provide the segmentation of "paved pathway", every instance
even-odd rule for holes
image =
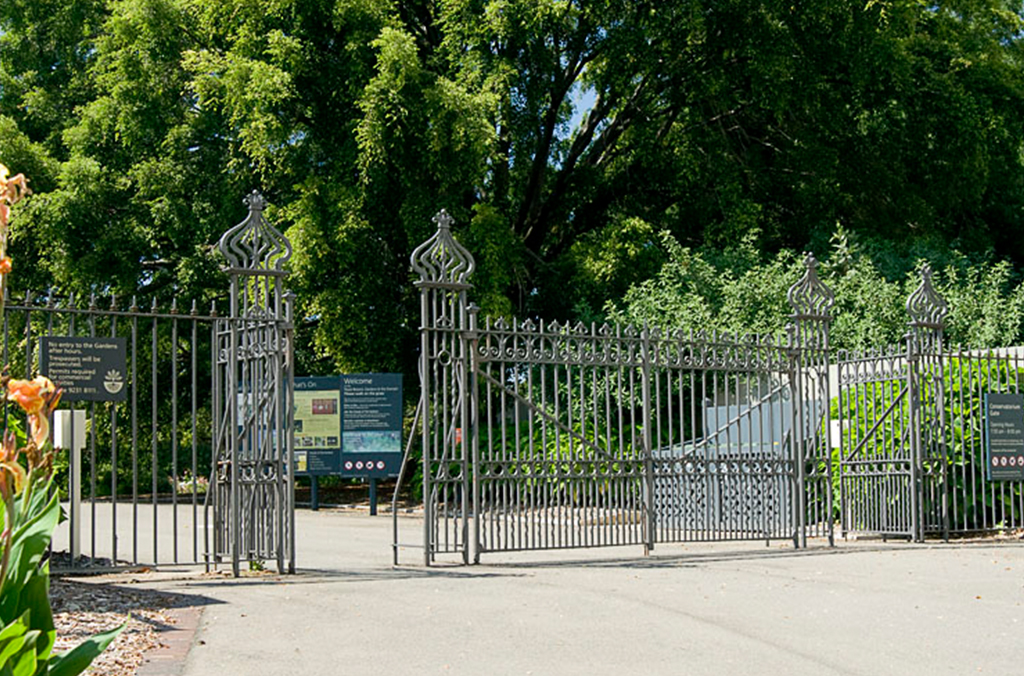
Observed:
[[[788,676],[842,674],[1024,674],[1024,542],[917,545],[858,543],[795,552],[786,545],[738,544],[663,546],[646,559],[639,548],[489,556],[481,566],[421,568],[417,550],[403,551],[409,567],[391,568],[390,518],[353,513],[300,511],[298,519],[300,575],[235,580],[180,576],[140,577],[140,585],[208,597],[194,645],[184,664],[184,675],[455,674],[475,675],[506,674],[784,674]],[[420,522],[404,519],[406,537],[415,538]]]

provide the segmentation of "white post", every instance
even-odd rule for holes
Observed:
[[[69,482],[68,492],[70,505],[69,516],[69,535],[72,563],[81,555],[81,453],[85,446],[86,438],[86,410],[58,410],[53,412],[53,446],[69,452]]]

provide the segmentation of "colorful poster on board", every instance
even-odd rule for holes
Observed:
[[[297,475],[312,476],[338,475],[343,477],[378,478],[397,476],[400,470],[404,448],[402,442],[402,374],[352,374],[340,376],[295,378],[294,442],[295,470]]]
[[[312,476],[338,475],[341,464],[341,400],[340,379],[336,377],[314,377],[296,378],[295,385],[294,441],[295,469],[297,474]]]

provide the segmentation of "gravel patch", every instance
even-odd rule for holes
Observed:
[[[162,646],[161,632],[173,627],[178,619],[168,610],[192,605],[188,597],[142,589],[130,589],[110,583],[72,580],[55,577],[51,579],[50,595],[56,630],[56,652],[62,652],[73,648],[83,640],[97,633],[111,629],[127,621],[127,628],[95,662],[87,673],[99,676],[132,676],[143,662],[146,653]]]

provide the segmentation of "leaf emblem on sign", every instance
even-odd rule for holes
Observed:
[[[107,391],[112,394],[116,394],[121,391],[124,385],[124,379],[122,374],[117,369],[111,369],[105,374],[104,386]]]

